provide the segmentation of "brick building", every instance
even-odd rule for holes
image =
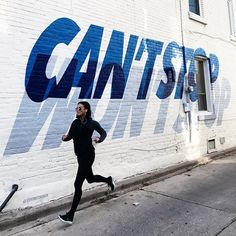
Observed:
[[[74,108],[79,100],[88,100],[91,104],[94,118],[108,131],[107,139],[101,144],[96,145],[96,160],[93,171],[106,175],[113,174],[118,181],[136,175],[167,167],[190,160],[196,160],[210,152],[223,150],[236,146],[236,84],[234,77],[236,50],[236,24],[234,16],[236,11],[236,0],[207,1],[155,0],[142,1],[138,0],[64,1],[60,0],[46,1],[24,1],[2,0],[0,4],[0,78],[1,111],[0,116],[1,143],[0,150],[0,203],[4,200],[11,189],[12,184],[19,184],[19,189],[4,211],[38,205],[69,195],[73,192],[73,183],[77,168],[72,142],[62,143],[61,136],[66,133],[75,115]],[[92,186],[85,184],[85,190]]]

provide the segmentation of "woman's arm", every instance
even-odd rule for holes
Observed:
[[[72,139],[69,134],[64,134],[62,137],[62,141],[70,141]]]
[[[94,139],[96,140],[93,140],[97,143],[100,143],[104,141],[107,135],[106,131],[105,131],[97,121],[94,121],[94,130],[96,130],[100,135],[101,136]]]
[[[74,122],[73,121],[69,130],[68,134],[64,134],[62,137],[62,141],[70,141],[74,136],[74,128],[75,130],[74,126]]]

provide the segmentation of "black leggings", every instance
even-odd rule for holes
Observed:
[[[78,165],[78,170],[76,178],[74,183],[75,191],[73,200],[71,208],[69,212],[67,213],[73,217],[81,198],[82,194],[82,186],[85,179],[86,179],[88,183],[101,182],[109,183],[108,182],[108,178],[98,175],[94,175],[92,170],[92,166],[94,161],[95,155],[93,151],[85,156],[79,156],[77,157],[79,166]]]

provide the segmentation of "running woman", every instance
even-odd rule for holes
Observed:
[[[95,151],[94,147],[92,143],[92,135],[95,130],[100,134],[100,137],[96,137],[94,141],[95,143],[99,143],[103,142],[107,135],[105,130],[101,126],[99,123],[91,118],[91,111],[90,104],[85,101],[81,101],[77,104],[76,111],[76,119],[72,123],[68,133],[62,136],[62,141],[68,141],[73,139],[75,156],[77,156],[78,166],[78,170],[76,178],[74,184],[75,191],[73,201],[70,210],[64,215],[59,215],[59,219],[63,222],[68,224],[72,224],[73,222],[74,215],[79,204],[82,194],[82,186],[85,179],[86,179],[88,183],[101,182],[107,183],[109,188],[113,191],[115,190],[115,184],[113,179],[111,176],[107,177],[104,177],[100,175],[94,175],[92,170],[92,166],[94,162],[95,158]]]

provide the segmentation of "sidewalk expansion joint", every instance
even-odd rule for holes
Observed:
[[[201,206],[214,210],[225,212],[226,212],[225,210],[217,208],[212,207],[207,205],[192,201],[188,200],[173,196],[165,194],[160,192],[156,192],[149,190],[142,189],[142,190],[147,192],[152,193],[166,197],[174,199],[185,202]]]
[[[235,217],[225,226],[216,234],[214,235],[217,236],[221,234],[221,233],[231,225],[236,221],[236,217]]]
[[[9,236],[13,236],[18,234],[22,234],[24,232],[28,230],[33,229],[37,227],[48,223],[49,222],[41,222],[37,223],[32,226],[30,225],[22,229],[17,230],[17,229],[13,232],[8,232],[8,230],[2,231],[8,233],[7,235]]]

